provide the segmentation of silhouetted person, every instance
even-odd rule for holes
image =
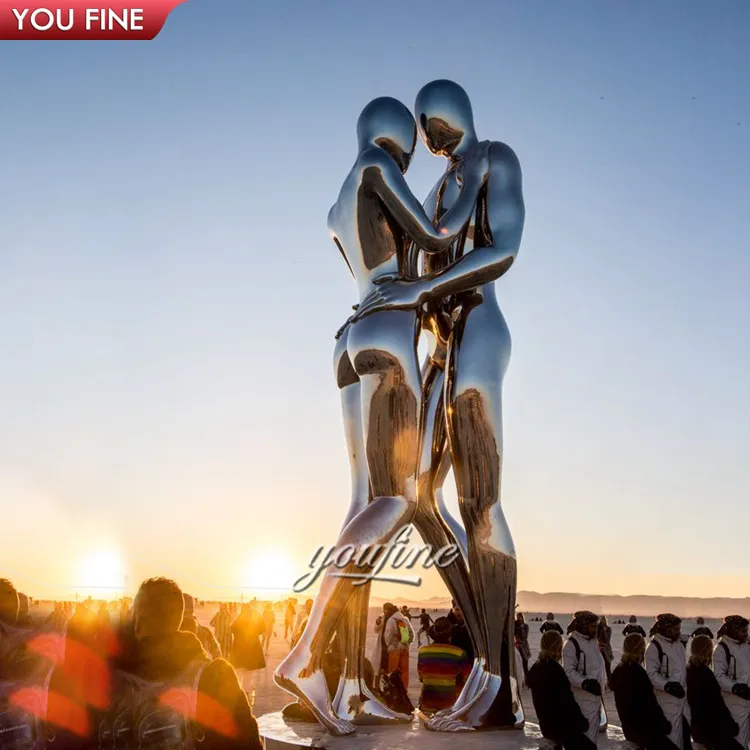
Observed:
[[[423,608],[419,617],[420,623],[420,627],[417,636],[417,645],[421,646],[421,637],[424,633],[427,644],[429,644],[430,640],[429,632],[433,622],[432,617],[427,613],[426,609]]]
[[[215,614],[210,623],[214,630],[214,634],[224,657],[228,658],[230,653],[231,645],[231,629],[232,619],[226,603],[222,602],[219,606],[219,610]]]
[[[622,729],[626,739],[638,747],[647,750],[674,750],[675,746],[668,738],[672,728],[657,701],[653,686],[643,665],[646,648],[646,641],[639,633],[632,633],[625,638],[621,662],[614,670],[611,677],[611,684]]]
[[[523,667],[524,681],[528,675],[529,663],[531,657],[531,652],[529,644],[529,627],[525,620],[524,616],[521,612],[517,612],[514,626],[514,631],[515,647],[520,655]]]
[[[555,617],[553,613],[548,613],[546,619],[543,623],[540,628],[540,633],[552,632],[556,632],[563,636],[564,633],[563,629],[560,624],[555,621]]]
[[[285,623],[284,638],[288,640],[294,635],[294,628],[296,617],[296,599],[292,598],[288,600],[285,612]]]
[[[597,639],[600,651],[604,660],[605,668],[608,681],[611,676],[611,665],[614,658],[613,651],[611,644],[612,633],[612,629],[609,625],[606,616],[602,615],[600,618],[597,630]]]
[[[691,635],[691,637],[695,637],[699,635],[703,635],[713,639],[714,635],[712,631],[705,625],[705,621],[703,617],[698,617],[696,620],[697,627],[696,628]]]
[[[233,638],[230,660],[236,669],[244,690],[251,695],[253,690],[257,672],[264,669],[266,664],[261,643],[261,638],[265,630],[265,626],[261,616],[255,609],[252,604],[244,604],[239,615],[231,627]]]
[[[475,657],[474,650],[470,635],[467,627],[465,623],[462,611],[454,601],[454,605],[447,619],[452,623],[451,643],[466,651],[472,663]]]
[[[623,636],[627,636],[631,634],[638,634],[645,638],[647,637],[647,634],[643,627],[639,624],[637,619],[635,615],[631,615],[628,623],[623,630]]]
[[[565,750],[584,750],[597,746],[587,735],[590,726],[573,695],[571,685],[560,662],[562,657],[563,643],[562,635],[553,629],[542,635],[540,653],[538,659],[530,669],[527,679],[527,685],[531,691],[533,703],[543,737],[553,742],[556,748],[565,748]]]
[[[131,664],[132,672],[142,680],[163,683],[173,682],[186,676],[187,686],[199,674],[196,713],[196,722],[205,733],[205,739],[201,744],[201,748],[261,748],[257,726],[248,701],[230,664],[223,659],[211,660],[194,633],[179,630],[184,614],[184,601],[182,592],[175,582],[162,578],[146,580],[141,586],[134,602],[133,616],[136,647]]]
[[[180,630],[192,633],[197,636],[207,654],[213,659],[221,657],[222,655],[218,642],[209,628],[199,623],[195,615],[195,601],[193,597],[188,594],[183,594],[185,608]]]
[[[691,732],[693,740],[709,750],[739,750],[743,747],[735,738],[741,729],[732,716],[723,699],[721,687],[712,669],[713,642],[707,635],[697,635],[691,641],[691,653],[686,672],[687,698],[691,715]]]

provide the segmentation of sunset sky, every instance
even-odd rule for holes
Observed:
[[[227,598],[260,586],[283,587],[302,574],[315,547],[333,544],[351,492],[338,397],[332,373],[333,336],[356,300],[355,285],[326,231],[326,215],[356,154],[356,117],[370,98],[391,94],[412,107],[416,93],[428,80],[446,76],[464,85],[473,101],[479,137],[507,141],[523,163],[527,225],[517,264],[498,284],[498,296],[514,340],[505,390],[504,504],[518,550],[521,588],[535,591],[750,596],[750,250],[750,5],[744,0],[665,0],[526,2],[274,2],[190,0],[176,9],[155,42],[23,42],[0,48],[3,154],[0,176],[0,572],[37,597],[94,587],[133,587],[146,575],[169,574],[199,597]],[[407,178],[417,196],[425,195],[444,167],[420,146]],[[444,592],[433,574],[419,590],[425,598]]]

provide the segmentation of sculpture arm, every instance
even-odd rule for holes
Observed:
[[[424,287],[423,295],[425,301],[439,299],[495,281],[507,271],[515,260],[520,247],[525,217],[525,207],[523,197],[521,168],[515,153],[505,144],[493,143],[490,150],[490,169],[487,184],[487,218],[492,238],[492,245],[473,249],[440,271],[422,278],[420,282]],[[448,213],[437,226],[441,227]]]
[[[427,252],[441,252],[448,249],[457,235],[468,221],[481,185],[477,183],[476,174],[468,175],[462,194],[467,190],[474,191],[474,198],[469,205],[467,201],[462,202],[456,211],[451,211],[442,228],[435,228],[419,202],[411,191],[403,175],[393,159],[381,149],[373,148],[363,155],[367,165],[363,167],[366,184],[373,189],[391,215],[409,238]]]

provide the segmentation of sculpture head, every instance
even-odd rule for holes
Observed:
[[[391,97],[380,97],[371,101],[363,110],[359,117],[357,125],[358,142],[360,151],[373,145],[383,149],[395,160],[402,172],[406,172],[412,158],[416,144],[416,125],[412,114],[404,104]]]
[[[468,95],[462,87],[451,81],[442,79],[428,83],[418,92],[415,103],[415,110],[420,136],[427,147],[433,154],[455,159],[463,155],[477,140],[474,125],[472,108]]]

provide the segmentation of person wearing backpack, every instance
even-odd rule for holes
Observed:
[[[134,644],[123,665],[128,671],[120,673],[115,693],[113,710],[100,729],[100,748],[113,746],[111,737],[132,734],[126,743],[128,747],[141,748],[147,742],[150,750],[165,750],[172,747],[189,750],[199,745],[202,750],[238,748],[261,750],[257,724],[232,666],[224,659],[211,659],[194,633],[179,630],[184,614],[184,601],[182,592],[175,582],[164,578],[147,579],[141,586],[133,604]]]
[[[542,635],[540,652],[536,663],[530,668],[527,680],[542,736],[553,744],[556,750],[585,750],[596,747],[587,735],[590,726],[573,695],[570,683],[561,664],[563,645],[563,636],[555,630],[549,630]]]
[[[689,712],[686,696],[686,678],[687,656],[681,641],[681,618],[673,614],[659,614],[651,630],[651,641],[648,645],[645,656],[646,670],[654,688],[657,700],[672,728],[669,739],[679,750],[689,749],[691,745],[688,718]]]
[[[606,682],[606,671],[603,657],[600,651],[597,636],[599,617],[590,611],[582,611],[576,613],[568,628],[570,635],[563,648],[563,658],[564,670],[572,687],[575,700],[588,723],[587,737],[596,744],[599,734],[603,708],[602,697]]]
[[[630,633],[624,640],[621,661],[613,670],[610,681],[622,730],[626,740],[637,747],[647,750],[675,750],[668,738],[672,725],[667,721],[655,695],[653,686],[643,665],[647,641],[638,633]]]
[[[691,732],[693,740],[709,750],[743,750],[743,746],[735,739],[741,730],[727,707],[722,696],[722,690],[711,667],[714,647],[712,639],[704,635],[697,635],[691,641],[691,653],[687,669],[687,698],[691,716]]]
[[[750,743],[750,644],[748,644],[748,619],[738,615],[725,617],[720,633],[719,641],[714,650],[713,658],[715,675],[722,690],[724,701],[739,729],[736,739],[746,749]]]
[[[383,630],[383,640],[387,656],[387,663],[386,672],[390,674],[399,670],[404,687],[408,690],[409,678],[409,648],[414,638],[414,632],[410,623],[397,608],[385,623]]]

